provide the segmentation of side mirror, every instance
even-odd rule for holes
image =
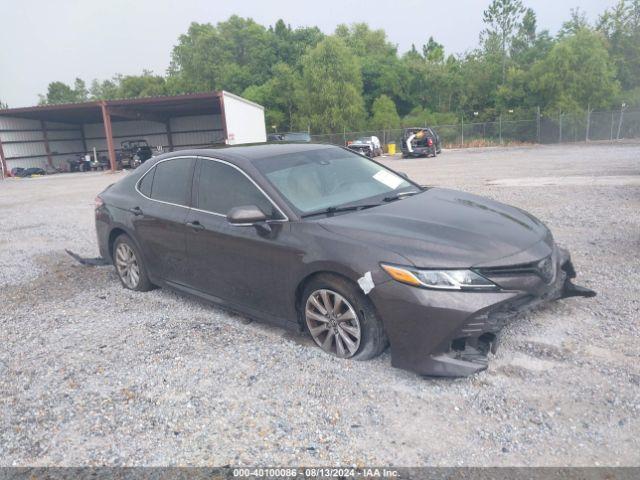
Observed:
[[[397,171],[396,173],[406,179],[409,179],[409,176],[404,172]]]
[[[249,205],[247,206],[241,206],[232,208],[228,213],[226,217],[229,223],[235,225],[250,225],[267,220],[267,216],[255,205]]]

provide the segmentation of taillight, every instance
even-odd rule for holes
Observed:
[[[97,196],[94,201],[95,209],[97,209],[103,206],[104,204],[104,202],[101,197]]]
[[[433,145],[433,141],[430,137],[428,140],[428,146],[432,146]]]

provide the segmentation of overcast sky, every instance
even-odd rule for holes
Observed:
[[[77,75],[88,83],[95,78],[106,79],[117,73],[138,75],[144,68],[163,74],[168,65],[171,48],[192,21],[217,23],[234,14],[251,17],[262,25],[272,25],[279,17],[295,27],[317,25],[326,33],[331,33],[337,24],[365,21],[375,28],[384,28],[390,41],[398,45],[401,53],[410,48],[411,44],[422,45],[430,35],[445,46],[447,52],[459,53],[475,47],[482,27],[482,12],[490,2],[486,0],[449,0],[445,1],[409,0],[324,0],[309,2],[302,0],[245,0],[241,2],[205,0],[14,0],[0,0],[0,99],[13,107],[37,104],[38,93],[44,93],[49,82],[56,80],[72,83]],[[555,33],[568,17],[572,7],[580,6],[592,22],[606,8],[618,0],[524,0],[525,5],[533,8],[537,13],[539,26]]]

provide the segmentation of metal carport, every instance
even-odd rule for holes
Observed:
[[[221,91],[173,96],[101,101],[54,105],[48,105],[0,110],[0,161],[5,176],[12,166],[47,166],[59,169],[69,158],[90,152],[94,147],[98,152],[107,153],[112,170],[116,169],[116,140],[144,138],[152,145],[171,151],[187,148],[197,148],[226,143],[233,144],[266,141],[266,132],[263,107],[230,93]]]

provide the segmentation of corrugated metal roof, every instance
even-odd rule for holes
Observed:
[[[0,110],[0,117],[6,116],[38,120],[80,123],[102,122],[102,106],[106,105],[109,109],[114,121],[125,119],[131,120],[130,112],[138,113],[142,119],[145,115],[161,116],[168,118],[172,116],[197,115],[205,113],[220,113],[221,108],[220,99],[223,93],[217,91],[169,96],[159,96],[128,99],[106,100],[72,103],[13,108]],[[210,103],[206,100],[217,100],[216,102]]]

